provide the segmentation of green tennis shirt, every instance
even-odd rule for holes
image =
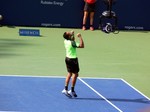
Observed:
[[[79,43],[75,42],[76,41],[66,40],[65,38],[64,43],[64,44],[66,51],[66,57],[71,58],[77,58],[76,48],[79,47]]]

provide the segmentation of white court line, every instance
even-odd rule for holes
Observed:
[[[126,81],[123,79],[121,79],[121,80],[133,89],[143,96],[149,100],[150,100],[150,98],[145,95],[134,87]]]
[[[8,110],[6,111],[0,110],[0,112],[20,112],[22,111],[17,111],[19,110],[15,111]]]
[[[4,75],[6,74],[0,74],[0,76],[6,77],[4,76],[9,77],[39,77],[43,78],[41,77],[46,78],[66,78],[66,76],[59,76],[55,75],[51,76],[52,75],[47,76],[49,75],[45,76],[47,75],[42,76],[38,76],[34,75],[36,76],[32,75],[20,75],[8,74]],[[87,79],[99,79],[97,80],[101,79],[105,79],[118,80],[123,80],[120,78],[111,78],[97,77],[80,77],[80,78],[84,79],[82,78]]]
[[[121,78],[110,78],[98,77],[80,77],[80,78],[84,79],[82,78],[87,79],[99,79],[97,80],[102,79],[106,79],[117,80],[121,80]]]
[[[38,76],[26,75],[4,75],[0,74],[0,78],[1,76],[4,77],[30,77],[28,78],[33,77],[37,78],[35,77],[39,78],[37,77],[42,78],[65,78],[65,76]]]
[[[120,112],[124,112],[121,110],[116,106],[108,100],[102,95],[93,88],[88,84],[80,78],[78,78],[78,79],[91,89],[93,91],[107,102]]]
[[[6,74],[0,74],[0,76],[6,77],[4,76],[9,77],[35,77],[39,78],[37,77],[46,78],[66,78],[66,76],[59,76],[55,75],[51,76],[52,75],[46,76],[40,76],[26,75],[18,75],[10,74],[4,75]],[[106,79],[117,80],[121,80],[121,78],[110,78],[96,77],[80,77],[80,78],[84,79],[82,78],[87,79],[99,79],[97,80],[102,79]]]

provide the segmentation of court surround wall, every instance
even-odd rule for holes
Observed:
[[[0,14],[3,15],[3,19],[0,23],[0,24],[4,25],[23,26],[40,26],[44,27],[71,28],[81,28],[82,26],[83,10],[84,4],[84,0],[0,0]],[[118,17],[118,25],[119,29],[140,30],[150,30],[150,21],[149,23],[150,17],[150,13],[149,15],[150,7],[149,8],[150,1],[148,0],[118,0],[116,4],[113,5],[113,11],[115,11]],[[106,10],[106,6],[103,2],[102,0],[97,0],[96,9],[95,19],[94,24],[95,28],[98,28],[99,24],[99,17],[104,10]]]

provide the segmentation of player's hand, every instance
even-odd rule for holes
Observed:
[[[79,33],[78,32],[77,37],[81,38],[81,34]]]
[[[74,31],[72,29],[71,34],[74,35]]]

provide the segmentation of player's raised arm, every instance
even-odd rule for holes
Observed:
[[[80,43],[78,47],[79,48],[84,48],[84,42],[80,33],[78,33],[77,36],[79,39]]]

